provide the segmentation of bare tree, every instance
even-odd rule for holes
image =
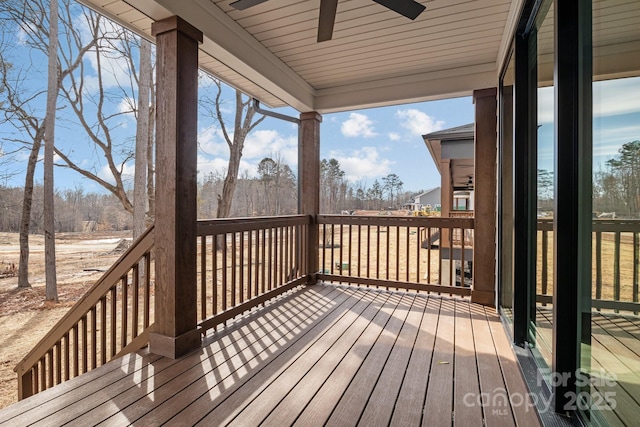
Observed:
[[[56,109],[59,85],[58,66],[58,0],[50,0],[48,63],[48,73],[47,96],[45,120],[44,153],[44,198],[45,258],[46,300],[58,302],[55,256],[55,228],[54,195],[54,183],[53,162],[55,135],[55,123]]]
[[[14,141],[28,148],[30,152],[26,170],[22,214],[20,229],[20,254],[18,287],[29,287],[28,272],[29,245],[28,240],[32,211],[35,169],[41,145],[45,136],[45,122],[38,108],[42,103],[41,97],[46,93],[52,93],[41,89],[33,90],[23,83],[26,75],[34,71],[30,67],[23,69],[14,69],[4,60],[11,47],[5,43],[3,36],[1,71],[1,82],[5,97],[2,109],[5,115],[4,120],[12,124],[20,136],[14,137]],[[49,42],[51,25],[49,21],[45,0],[36,0],[27,2],[16,0],[0,1],[0,18],[4,24],[3,31],[12,32],[19,32],[25,36],[22,42],[28,49],[39,51],[46,55],[53,51],[55,68],[56,85],[55,94],[57,98],[60,83],[66,76],[74,72],[82,62],[85,54],[96,43],[95,39],[76,44],[76,49],[67,51],[51,50]],[[62,0],[62,14],[63,27],[70,27],[76,15],[72,7],[73,3],[69,0]],[[58,60],[58,54],[65,59],[65,67],[61,69]],[[67,38],[71,36],[65,31]],[[58,14],[53,14],[58,19]]]
[[[29,239],[35,172],[38,157],[44,136],[44,122],[30,109],[30,103],[39,98],[41,91],[23,100],[20,93],[23,74],[20,70],[14,70],[4,60],[1,64],[1,81],[4,97],[2,108],[4,115],[3,121],[9,123],[18,131],[11,140],[26,147],[30,145],[30,149],[25,176],[21,218],[19,232],[20,252],[18,274],[18,288],[27,288],[31,286],[28,279]],[[23,133],[28,140],[20,138]],[[3,46],[2,52],[4,53],[7,46]],[[11,77],[12,70],[15,77]]]
[[[135,172],[134,183],[134,196],[133,235],[135,240],[146,229],[145,219],[147,211],[147,166],[148,158],[147,158],[150,135],[149,120],[149,115],[150,89],[152,85],[151,50],[151,43],[143,39],[140,44],[140,70],[138,82],[137,122],[136,137]]]
[[[229,157],[227,170],[221,194],[216,195],[218,200],[216,218],[223,218],[229,217],[239,172],[239,167],[246,138],[255,127],[265,119],[264,115],[254,121],[256,113],[250,98],[243,99],[241,91],[235,90],[235,112],[233,126],[233,133],[230,133],[222,114],[222,83],[218,80],[211,78],[216,90],[216,94],[214,100],[207,96],[201,97],[201,104],[207,113],[218,120],[226,143],[229,149]]]

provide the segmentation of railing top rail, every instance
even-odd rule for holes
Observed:
[[[197,231],[197,235],[202,236],[222,233],[243,231],[257,229],[266,229],[275,227],[297,225],[307,225],[311,224],[311,216],[307,215],[287,215],[285,216],[263,217],[235,218],[230,218],[203,220],[198,220]]]
[[[592,219],[592,231],[601,232],[640,232],[640,220],[632,219]],[[553,218],[544,218],[542,219],[537,219],[537,229],[545,231],[553,231]]]
[[[148,252],[154,247],[154,226],[150,226],[137,240],[85,294],[56,324],[46,336],[42,338],[22,360],[15,366],[14,371],[18,373],[28,370],[54,345],[101,299],[120,278]]]
[[[395,226],[427,227],[438,228],[455,228],[474,229],[474,218],[459,218],[437,217],[417,217],[377,216],[361,216],[339,215],[318,215],[317,220],[319,224],[350,224],[354,225]]]

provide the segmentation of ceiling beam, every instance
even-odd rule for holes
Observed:
[[[495,62],[478,65],[397,77],[350,85],[317,90],[315,111],[325,113],[376,107],[451,98],[463,96],[470,96],[474,89],[497,86],[498,79]]]
[[[313,111],[315,90],[299,76],[249,34],[238,24],[213,3],[207,0],[178,1],[170,0],[155,0],[161,5],[172,13],[181,17],[203,32],[205,39],[201,49],[229,67],[299,111]]]

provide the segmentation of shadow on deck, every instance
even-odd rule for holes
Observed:
[[[540,425],[503,327],[493,310],[471,303],[468,299],[320,284],[299,288],[271,301],[208,335],[201,349],[177,360],[158,357],[144,350],[123,357],[0,411],[0,424],[25,425],[99,424],[110,425],[157,425],[166,422],[183,425],[323,425],[452,425]]]

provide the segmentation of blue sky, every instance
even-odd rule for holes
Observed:
[[[337,158],[349,181],[369,186],[375,180],[395,172],[404,183],[404,190],[418,191],[440,185],[440,177],[420,135],[473,122],[474,108],[471,97],[460,98],[324,115],[321,127],[321,158]],[[640,138],[640,77],[594,83],[594,171],[616,154],[622,144]],[[297,129],[295,125],[268,117],[248,136],[240,169],[240,176],[257,176],[257,164],[265,157],[279,157],[297,171]],[[135,96],[134,90],[122,91],[117,84],[129,80],[125,62],[116,55],[101,58],[106,89],[111,95],[107,113],[115,115],[110,124],[114,138],[124,151],[130,151],[135,133],[135,118],[130,112]],[[104,161],[87,136],[77,125],[67,106],[59,103],[56,143],[61,150],[73,154],[75,160],[84,167],[95,171],[102,178],[111,180]],[[201,114],[198,124],[199,166],[200,178],[210,173],[225,174],[228,150],[219,125],[212,119]],[[539,168],[553,171],[553,87],[539,88]],[[9,60],[18,68],[32,63],[34,67],[25,74],[27,87],[34,91],[46,88],[46,58],[37,52],[28,52],[23,43],[26,34],[17,31],[12,42],[16,45]],[[24,150],[11,158],[11,163],[0,162],[0,184],[22,186],[28,150]],[[103,188],[66,168],[57,168],[55,172],[55,186],[60,189],[81,187],[88,191],[102,192]],[[6,124],[0,124],[0,154],[13,152],[18,145],[10,141],[16,131]],[[95,83],[97,60],[90,55],[85,62],[88,77],[85,89],[90,96],[98,89]],[[231,122],[233,91],[225,86],[223,97],[229,104],[225,105],[225,121]],[[33,107],[40,118],[44,116],[44,95],[40,95]],[[129,178],[133,176],[133,160],[122,166]],[[282,108],[279,113],[297,116],[298,112],[290,108]],[[42,169],[38,168],[35,179],[42,181]],[[113,24],[104,24],[107,29]]]
[[[324,115],[321,127],[321,158],[337,158],[348,180],[355,183],[360,182],[368,186],[375,180],[394,172],[404,183],[404,190],[418,190],[439,186],[440,176],[420,135],[446,128],[473,122],[473,106],[471,98],[466,97],[446,100],[329,114]],[[297,164],[297,129],[295,125],[267,117],[247,138],[240,172],[247,171],[248,175],[255,176],[257,164],[266,156],[279,156],[296,171]],[[226,169],[227,148],[217,124],[202,119],[199,130],[199,169],[202,174]],[[276,110],[284,114],[299,116],[295,110],[288,108]]]
[[[636,140],[640,140],[640,77],[633,77],[593,82],[593,169],[594,173],[605,169],[606,161],[618,155],[618,151],[622,144]],[[553,142],[554,138],[554,123],[553,87],[538,88],[538,122],[540,126],[538,130],[538,168],[554,171],[554,163]]]

